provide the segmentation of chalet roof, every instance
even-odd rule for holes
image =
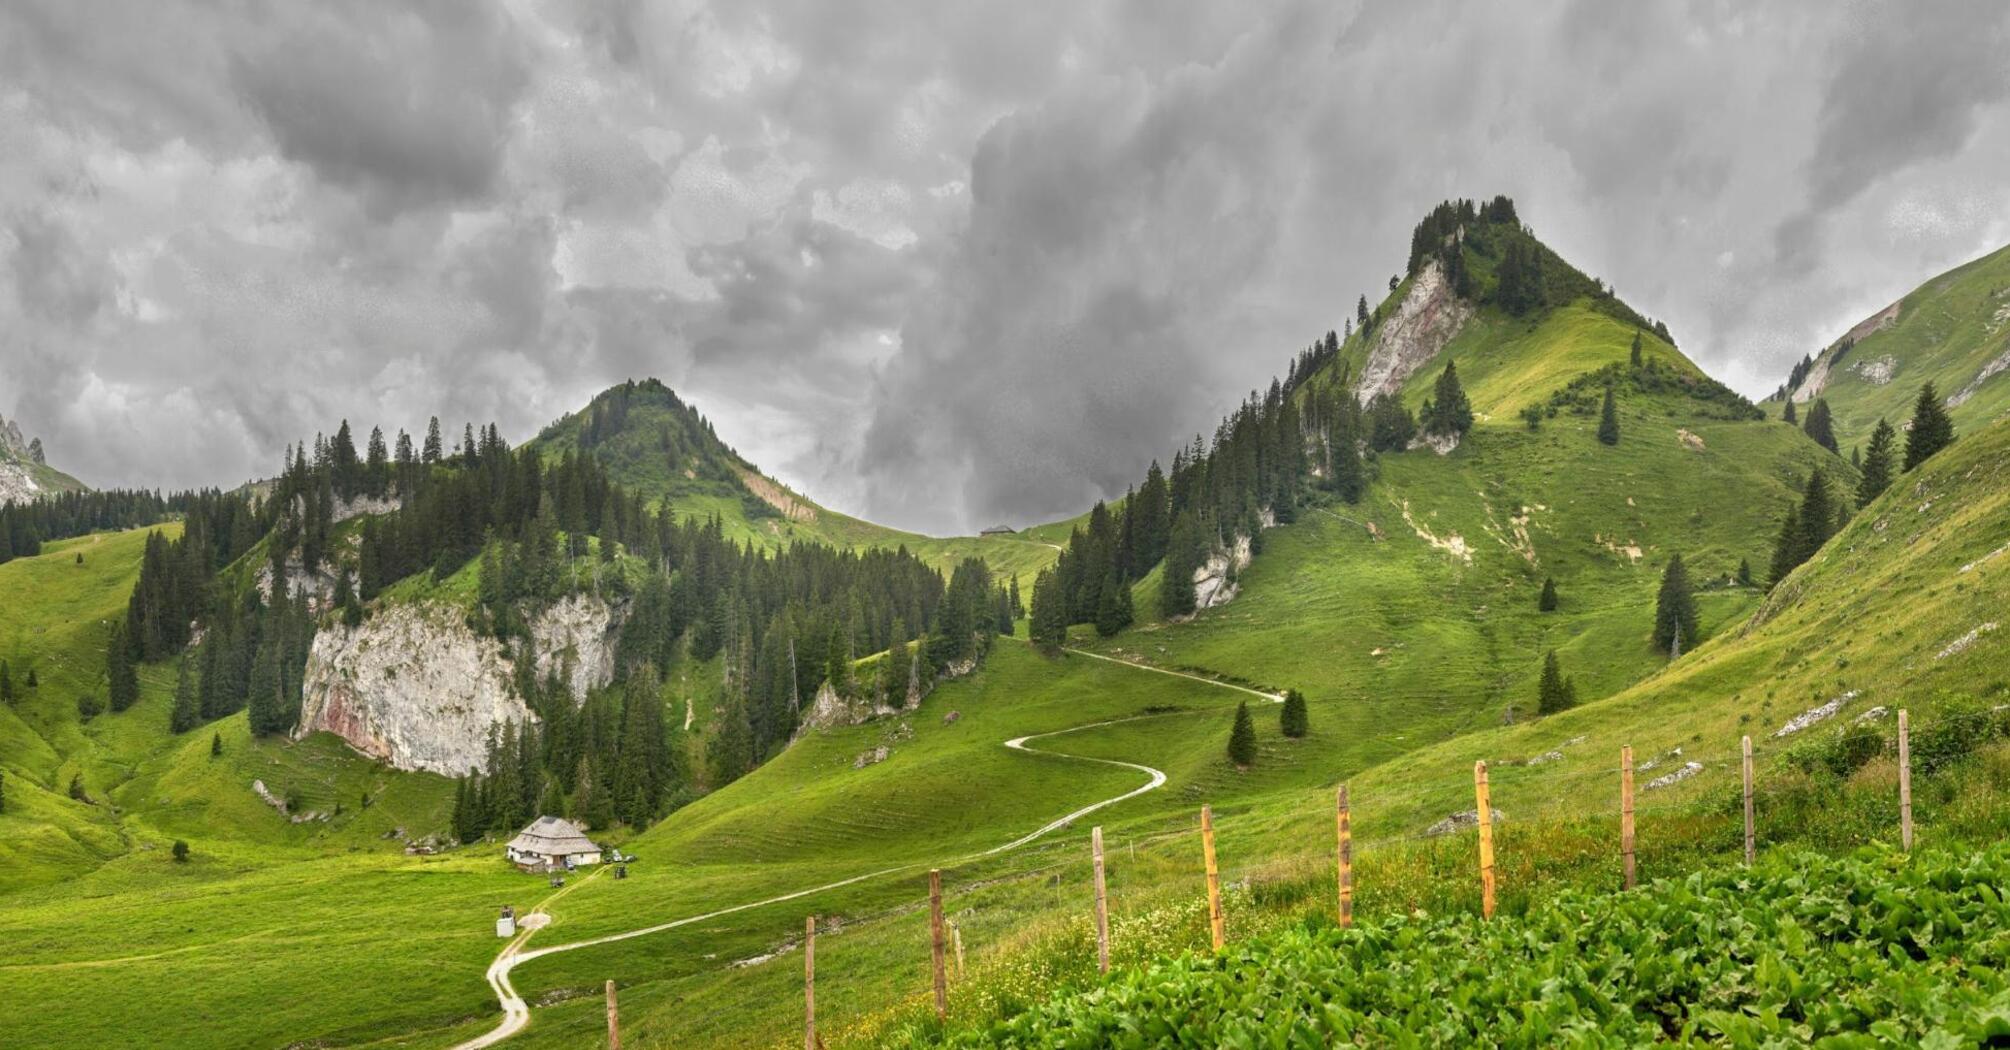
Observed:
[[[509,842],[508,848],[519,853],[527,853],[544,856],[568,856],[583,853],[599,852],[601,847],[590,841],[579,827],[564,819],[550,816],[540,816]]]

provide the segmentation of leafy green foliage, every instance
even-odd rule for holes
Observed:
[[[1839,860],[1808,853],[1781,855],[1756,872],[1722,867],[1626,893],[1566,892],[1520,916],[1488,922],[1471,915],[1386,919],[1342,931],[1320,920],[1210,956],[1189,955],[1118,975],[1096,989],[1057,995],[987,1029],[952,1032],[942,1044],[961,1047],[1307,1047],[1339,1044],[1548,1046],[1596,1035],[1602,1045],[1694,1040],[1743,1045],[1812,1043],[1961,1046],[2009,1039],[2010,903],[1998,889],[2010,875],[2010,847],[2000,845],[1978,855],[1928,853],[1911,857],[1869,849]]]

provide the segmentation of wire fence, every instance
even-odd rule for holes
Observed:
[[[881,906],[832,918],[805,917],[802,937],[776,953],[802,948],[803,1046],[823,1048],[817,1017],[817,969],[854,963],[845,951],[817,953],[816,938],[881,923],[926,923],[927,935],[898,970],[914,977],[898,1008],[946,1023],[952,999],[1037,995],[1040,983],[1075,975],[1034,962],[1016,994],[980,989],[969,958],[981,949],[997,960],[1015,946],[1062,946],[1071,964],[1108,972],[1114,957],[1131,962],[1197,945],[1218,950],[1279,920],[1264,911],[1266,893],[1282,893],[1301,907],[1314,903],[1339,925],[1351,925],[1364,899],[1398,900],[1418,887],[1386,885],[1419,869],[1432,878],[1467,879],[1479,913],[1490,920],[1502,896],[1525,890],[1514,880],[1534,875],[1545,864],[1591,866],[1599,878],[1610,864],[1613,890],[1631,889],[1640,869],[1697,853],[1698,844],[1738,850],[1724,835],[1741,831],[1747,864],[1763,844],[1758,762],[1784,776],[1810,722],[1791,733],[1704,752],[1683,746],[1586,768],[1548,751],[1536,761],[1476,763],[1472,780],[1458,789],[1467,804],[1429,827],[1354,836],[1361,809],[1382,803],[1339,788],[1322,822],[1324,860],[1308,850],[1280,857],[1257,848],[1259,843],[1314,827],[1305,813],[1221,816],[1205,805],[1155,827],[1134,827],[1118,838],[1095,826],[1085,843],[1072,838],[1031,844],[1035,866],[1017,868],[1007,857],[968,857],[902,882],[930,892],[898,892]],[[1913,847],[1911,800],[1912,740],[1923,733],[1982,732],[1977,720],[2000,717],[1998,708],[1913,724],[1905,711],[1876,711],[1877,755],[1892,758],[1899,819],[1891,831],[1907,852]],[[862,1020],[842,996],[845,1030],[856,1032]],[[1729,771],[1734,793],[1704,774]],[[1407,799],[1390,808],[1413,818],[1418,804]],[[1862,715],[1841,725],[1847,732],[1867,723]],[[1597,804],[1599,786],[1610,787],[1609,803]],[[1896,714],[1896,739],[1883,734]],[[1244,817],[1260,827],[1237,828]],[[1304,886],[1323,886],[1308,898]]]

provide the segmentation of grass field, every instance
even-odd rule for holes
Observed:
[[[1914,290],[1902,299],[1894,321],[1866,335],[1838,356],[1840,345],[1823,350],[1817,364],[1830,366],[1821,395],[1831,405],[1836,436],[1845,452],[1867,441],[1879,417],[1901,427],[1909,420],[1921,383],[1932,381],[1943,398],[1963,398],[1950,411],[1961,434],[2010,415],[2010,247],[2005,247],[1951,270]],[[1776,402],[1765,407],[1776,418],[1782,409]]]

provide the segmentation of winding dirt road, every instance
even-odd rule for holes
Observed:
[[[508,942],[488,967],[485,976],[503,1010],[504,1016],[494,1029],[458,1045],[454,1050],[481,1050],[509,1039],[529,1024],[531,1007],[514,989],[509,977],[514,967],[539,957],[646,936],[731,914],[788,901],[924,867],[918,862],[874,871],[833,882],[628,931],[525,951],[524,946],[536,928],[526,929]],[[1012,750],[1120,767],[1147,774],[1148,782],[1125,793],[1084,806],[1010,842],[949,861],[947,866],[1018,849],[1069,825],[1081,817],[1157,789],[1167,781],[1165,772],[1143,764],[1027,748],[1028,742],[1116,724],[1162,716],[1140,715],[1014,738],[1003,742],[1003,746]],[[1281,696],[1199,676],[1070,648],[1069,652],[1146,671],[1175,676],[1254,695],[1273,702],[1281,702]],[[538,903],[530,914],[538,914],[577,885],[588,880],[583,879]]]

